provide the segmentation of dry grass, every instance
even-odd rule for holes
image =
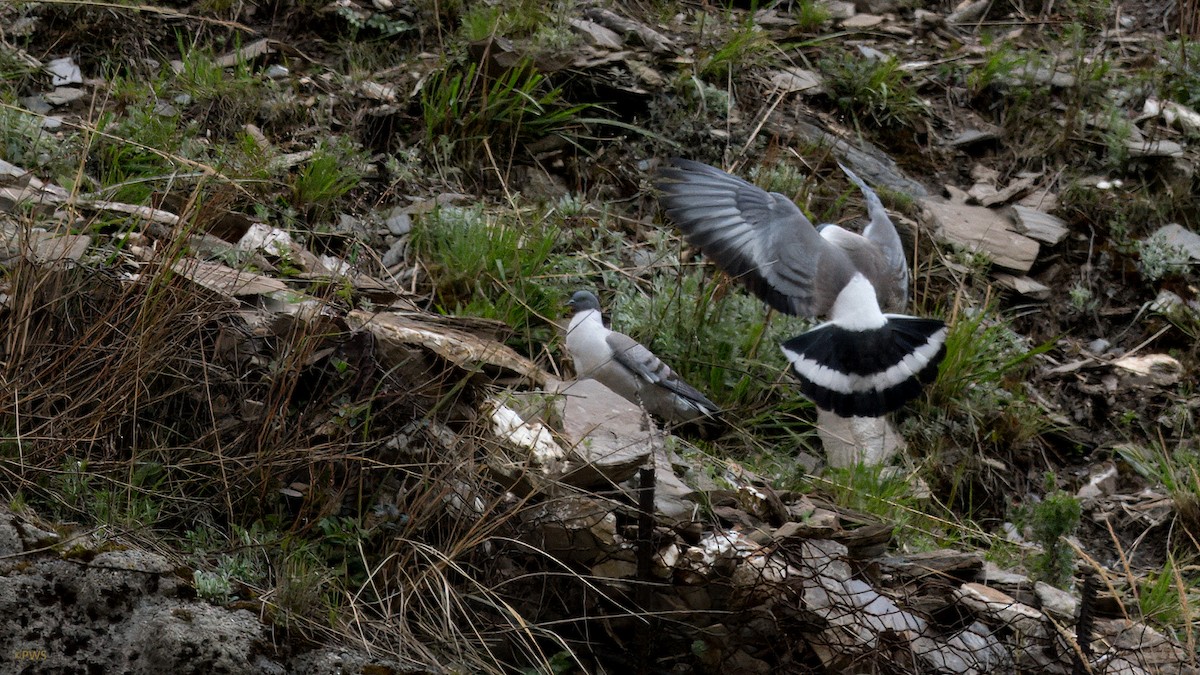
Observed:
[[[3,401],[0,405],[5,496],[66,521],[118,525],[127,535],[147,541],[177,537],[205,522],[221,531],[269,526],[263,541],[233,542],[228,550],[254,548],[270,570],[255,594],[275,620],[312,639],[360,638],[363,648],[411,664],[457,663],[466,672],[499,672],[500,664],[545,663],[564,646],[553,634],[530,624],[496,586],[498,546],[520,547],[513,519],[522,505],[492,480],[476,455],[485,452],[467,414],[478,382],[417,351],[398,368],[387,372],[376,359],[371,342],[335,320],[305,320],[249,310],[194,285],[161,261],[152,261],[132,280],[123,267],[43,266],[21,261],[0,278],[11,301],[0,316]]]

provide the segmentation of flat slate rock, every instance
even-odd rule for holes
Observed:
[[[539,386],[548,386],[558,381],[534,363],[497,340],[472,333],[473,322],[454,317],[448,326],[446,318],[422,312],[370,312],[362,310],[351,310],[345,317],[347,323],[352,329],[369,331],[381,348],[381,356],[389,366],[397,365],[407,358],[408,347],[420,347],[467,371],[476,372],[492,369],[516,374]]]
[[[995,279],[1001,286],[1015,291],[1025,296],[1040,300],[1048,299],[1052,291],[1051,288],[1027,276],[1019,276],[1003,273],[993,275]]]
[[[1028,272],[1036,260],[1041,246],[1036,240],[1017,231],[1015,225],[1003,214],[988,208],[963,204],[955,204],[932,198],[923,198],[918,200],[924,209],[927,221],[932,227],[935,238],[942,242],[960,246],[970,251],[985,254],[999,267],[1023,274]]]
[[[603,485],[615,485],[629,478],[648,461],[654,451],[656,430],[639,408],[594,379],[562,382],[550,389],[563,397],[562,425],[563,446],[568,454],[570,468],[562,479],[566,483],[580,487]]]
[[[1018,231],[1032,238],[1047,244],[1054,245],[1062,241],[1070,233],[1066,222],[1062,219],[1040,210],[1017,204],[1012,206],[1017,225]]]

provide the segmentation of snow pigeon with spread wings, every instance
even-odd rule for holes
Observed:
[[[708,165],[676,158],[660,174],[661,205],[689,242],[773,308],[791,315],[828,318],[824,324],[781,344],[804,393],[819,407],[845,417],[878,417],[895,410],[920,394],[923,385],[933,380],[945,352],[946,325],[940,320],[885,313],[904,309],[908,293],[908,268],[900,237],[876,194],[848,168],[838,164],[864,195],[870,220],[860,235],[833,224],[814,227],[796,204],[781,194],[767,192],[750,183]]]
[[[647,348],[628,336],[611,330],[603,324],[598,298],[590,291],[581,290],[574,293],[568,304],[573,313],[566,335],[566,348],[573,360],[578,377],[595,379],[629,401],[643,406],[647,411],[661,420],[674,424],[696,423],[704,427],[720,426],[716,416],[721,410],[700,392],[682,380],[663,362]]]

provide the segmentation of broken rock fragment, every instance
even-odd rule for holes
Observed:
[[[951,203],[931,198],[923,198],[918,201],[923,208],[926,220],[932,227],[935,238],[945,243],[957,245],[969,251],[985,254],[997,266],[1023,274],[1031,269],[1038,256],[1040,245],[1036,240],[1017,231],[1016,226],[1000,212],[983,207]]]

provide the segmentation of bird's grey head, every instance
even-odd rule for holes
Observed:
[[[573,313],[577,313],[591,309],[599,310],[600,306],[597,297],[591,292],[584,290],[579,290],[574,293],[566,305],[571,308]]]

